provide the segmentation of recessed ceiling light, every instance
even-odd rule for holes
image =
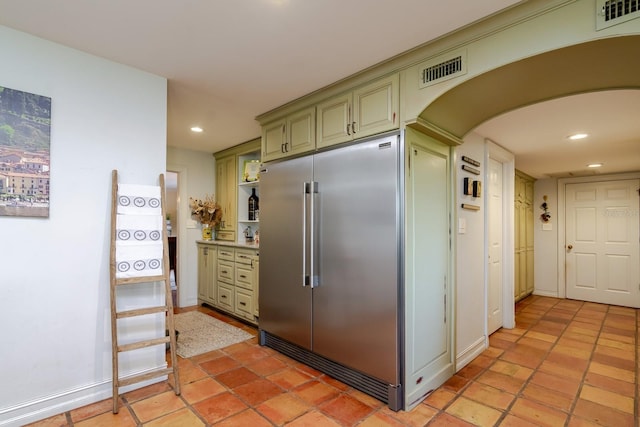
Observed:
[[[588,137],[588,134],[584,133],[578,133],[568,136],[567,138],[571,140],[576,140],[583,139]]]
[[[598,168],[604,165],[601,163],[592,163],[587,165],[590,168]]]
[[[195,126],[193,127],[191,127],[191,131],[194,132],[199,133],[203,132],[203,129],[201,127]]]

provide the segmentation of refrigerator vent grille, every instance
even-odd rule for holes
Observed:
[[[339,364],[267,333],[263,331],[264,337],[264,345],[272,348],[296,360],[314,368],[359,390],[372,396],[385,403],[389,404],[389,384],[356,371]]]
[[[466,51],[459,51],[446,57],[439,57],[420,65],[420,89],[452,78],[466,74]]]
[[[640,17],[640,0],[598,0],[596,3],[596,26],[597,30],[605,28]]]

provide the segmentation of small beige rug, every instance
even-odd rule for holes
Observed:
[[[186,358],[194,356],[221,348],[250,339],[252,335],[240,329],[198,311],[191,311],[174,315],[175,328],[179,333],[176,351],[179,356]]]

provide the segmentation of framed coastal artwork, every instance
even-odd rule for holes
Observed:
[[[51,115],[51,98],[0,86],[0,216],[39,217],[49,217],[50,191],[50,137]]]

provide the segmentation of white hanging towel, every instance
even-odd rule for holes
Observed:
[[[130,184],[118,184],[118,196],[117,213],[131,215],[162,215],[161,206],[161,190],[159,186],[140,185]]]
[[[161,188],[157,186],[124,184],[119,184],[116,223],[116,278],[123,278],[155,276],[163,275],[163,241],[162,236],[163,224],[161,200]]]
[[[125,244],[130,243],[139,243],[144,242],[148,243],[157,242],[162,242],[162,236],[163,224],[161,215],[117,215],[116,220],[116,242]]]
[[[142,243],[124,242],[116,241],[116,278],[126,278],[152,276],[158,276],[163,274],[163,246],[162,242],[148,242]]]

